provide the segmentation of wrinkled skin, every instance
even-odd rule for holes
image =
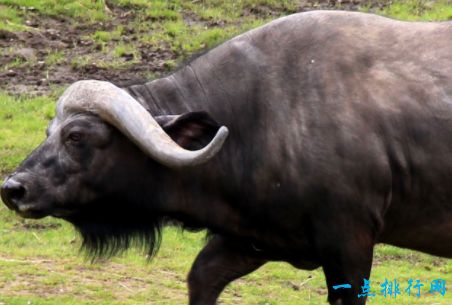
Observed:
[[[169,169],[150,159],[114,128],[88,113],[75,115],[49,128],[49,137],[19,167],[6,181],[2,189],[2,197],[6,204],[24,217],[57,216],[72,222],[81,232],[87,247],[96,255],[111,254],[137,240],[148,244],[151,254],[157,248],[159,228],[169,221],[191,229],[208,229],[213,235],[198,256],[188,277],[190,305],[214,305],[224,287],[231,281],[255,270],[268,261],[287,261],[297,268],[310,269],[322,267],[326,277],[329,303],[333,305],[363,305],[367,300],[358,297],[364,278],[369,278],[374,244],[381,242],[452,258],[452,190],[449,181],[452,173],[452,23],[405,23],[366,14],[337,12],[312,12],[283,18],[237,37],[204,54],[170,76],[127,89],[157,120],[167,133],[180,145],[188,149],[198,149],[210,141],[220,125],[228,126],[230,134],[221,151],[205,165],[177,170]],[[351,283],[352,289],[332,289],[333,285]]]

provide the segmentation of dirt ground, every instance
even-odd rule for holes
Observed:
[[[109,9],[113,18],[107,22],[93,25],[73,24],[71,19],[64,17],[43,17],[32,9],[25,9],[26,24],[31,30],[23,32],[10,32],[0,29],[0,67],[9,67],[0,69],[0,90],[19,95],[24,94],[36,95],[47,94],[56,87],[74,82],[81,79],[97,79],[110,81],[120,86],[125,86],[129,84],[146,82],[150,75],[165,72],[168,68],[165,63],[169,60],[176,60],[181,57],[173,52],[169,46],[153,47],[138,40],[139,35],[148,35],[150,34],[137,31],[130,25],[135,16],[133,8],[114,7],[110,5]],[[119,25],[123,25],[125,34],[119,39],[124,42],[133,42],[139,53],[138,60],[124,68],[106,68],[98,65],[96,60],[82,65],[71,65],[71,59],[96,54],[102,54],[99,50],[100,46],[91,39],[85,38],[97,30],[110,31]],[[297,10],[299,12],[317,9],[336,9],[357,10],[362,6],[372,9],[381,8],[385,2],[368,0],[320,0],[316,1],[306,0],[301,0]],[[260,6],[254,9],[245,11],[244,15],[252,14],[258,17],[275,17],[293,12],[276,11],[269,7]],[[222,24],[203,21],[196,18],[189,12],[183,12],[184,19],[192,22],[202,22],[204,27],[221,27]],[[51,64],[45,59],[54,51],[62,52],[64,59],[56,63]],[[130,54],[123,54],[121,60],[126,62],[132,59]],[[20,61],[18,65],[10,66],[14,61]]]
[[[82,66],[74,66],[69,63],[74,58],[99,53],[99,47],[90,39],[83,38],[97,30],[109,31],[121,24],[125,26],[126,34],[120,39],[124,41],[136,39],[136,35],[145,33],[135,33],[134,29],[128,26],[129,21],[133,20],[133,11],[126,11],[116,7],[112,11],[113,19],[107,23],[97,23],[95,29],[90,25],[85,26],[80,24],[72,25],[71,19],[64,17],[58,18],[44,17],[32,11],[27,13],[26,24],[36,30],[14,33],[0,30],[0,48],[6,48],[16,50],[0,57],[0,67],[6,65],[19,58],[28,64],[9,69],[0,73],[0,90],[5,90],[14,94],[43,94],[48,93],[52,86],[68,84],[81,79],[97,79],[111,81],[121,85],[125,85],[144,81],[143,74],[151,72],[159,73],[165,70],[164,62],[176,56],[169,50],[161,49],[153,50],[143,44],[138,45],[141,61],[125,69],[100,68],[95,61]],[[48,65],[45,60],[49,53],[59,51],[63,53],[65,58],[60,64]],[[127,56],[124,56],[124,61],[128,60]]]

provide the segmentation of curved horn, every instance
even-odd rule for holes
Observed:
[[[169,167],[178,168],[200,164],[206,162],[216,154],[221,148],[228,134],[228,130],[224,125],[220,128],[215,136],[209,144],[202,149],[195,151],[187,150],[181,147],[169,137],[157,122],[145,109],[142,105],[124,90],[108,82],[93,80],[83,80],[75,83],[70,86],[59,99],[57,107],[57,121],[62,120],[73,113],[82,112],[90,112],[96,114],[103,119],[116,127],[146,153],[157,161]]]

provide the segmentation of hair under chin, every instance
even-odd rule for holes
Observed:
[[[149,217],[143,216],[149,213],[142,213],[136,212],[131,215],[127,212],[103,214],[92,213],[90,210],[90,213],[82,213],[67,220],[72,223],[81,236],[82,240],[81,249],[93,260],[110,257],[120,253],[132,246],[143,248],[151,259],[157,252],[161,242],[161,235],[162,221],[155,217]]]

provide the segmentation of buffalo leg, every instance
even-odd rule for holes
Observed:
[[[319,253],[321,257],[323,269],[325,274],[328,287],[328,300],[331,305],[364,305],[366,302],[366,293],[376,293],[376,286],[369,282],[370,291],[366,290],[365,280],[369,280],[372,261],[374,243],[372,238],[372,234],[365,233],[365,230],[357,230],[354,234],[349,233],[344,236],[332,233],[329,237],[325,238]],[[342,285],[349,284],[352,288],[340,287],[333,288],[333,286]],[[328,245],[328,240],[331,241]]]
[[[265,260],[253,255],[253,249],[251,245],[239,242],[219,236],[216,236],[210,240],[202,251],[198,255],[193,265],[188,277],[189,295],[189,305],[215,305],[218,297],[225,287],[232,281],[254,271],[265,263]]]

